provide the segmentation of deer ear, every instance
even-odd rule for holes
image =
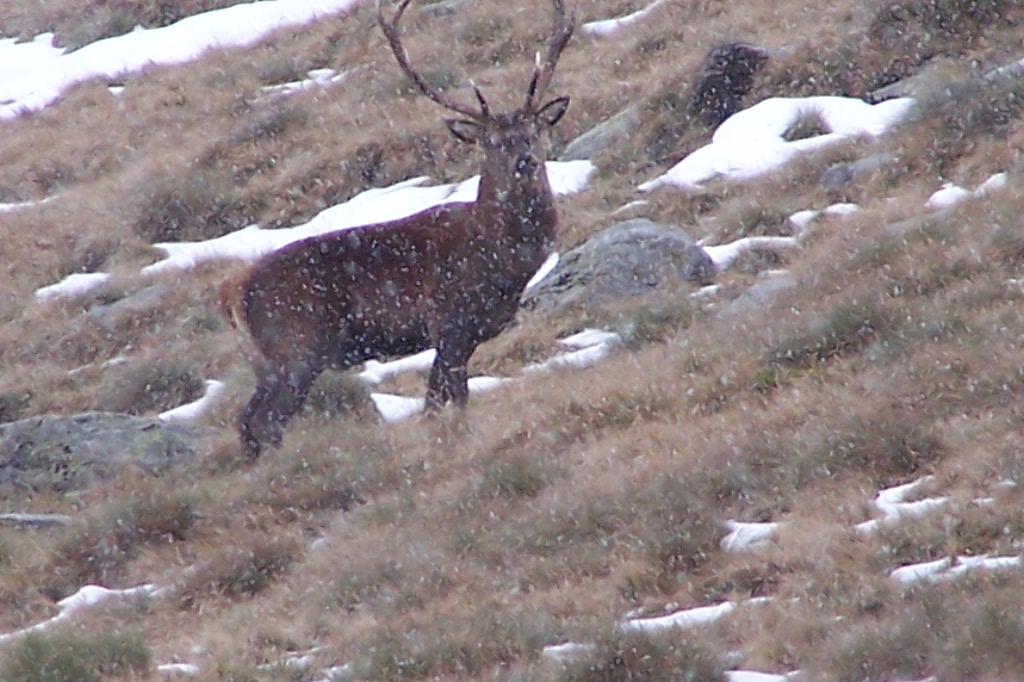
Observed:
[[[483,128],[478,122],[462,119],[445,119],[446,125],[451,133],[457,138],[462,141],[470,143],[478,143],[483,133]]]
[[[570,100],[568,96],[563,96],[550,101],[539,110],[536,115],[536,120],[542,125],[546,127],[553,126],[558,123],[565,114],[569,105]]]

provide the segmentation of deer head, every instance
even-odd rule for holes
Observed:
[[[432,85],[410,65],[407,53],[400,39],[397,25],[411,0],[403,0],[390,22],[384,17],[381,0],[377,0],[378,21],[401,68],[422,93],[432,100],[461,116],[444,120],[448,129],[458,140],[482,146],[488,159],[481,180],[481,200],[486,201],[489,183],[504,186],[503,200],[515,193],[514,189],[539,184],[547,188],[546,175],[543,171],[544,154],[538,143],[542,133],[559,122],[566,112],[569,102],[569,96],[557,97],[541,104],[559,58],[575,28],[574,12],[567,19],[563,0],[553,0],[554,16],[545,58],[538,53],[532,77],[528,86],[524,104],[513,111],[494,114],[480,88],[474,84],[473,89],[477,102],[475,107],[454,100]]]

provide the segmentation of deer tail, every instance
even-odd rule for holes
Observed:
[[[219,312],[229,323],[234,329],[244,331],[246,327],[243,306],[243,289],[250,273],[250,268],[244,268],[228,276],[221,284],[217,292],[216,305]]]

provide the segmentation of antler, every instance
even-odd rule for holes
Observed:
[[[545,60],[541,64],[539,51],[533,75],[528,88],[524,111],[532,111],[536,101],[541,99],[550,82],[556,65],[575,28],[575,10],[570,11],[570,15],[567,21],[565,14],[564,0],[553,0],[554,10],[553,23],[548,45],[548,52]]]
[[[403,70],[424,95],[444,107],[476,120],[488,117],[489,110],[482,93],[476,85],[472,86],[482,110],[478,112],[467,106],[452,100],[431,84],[419,73],[411,67],[406,50],[402,45],[398,30],[398,23],[409,4],[411,0],[402,0],[394,16],[391,21],[387,21],[384,16],[381,0],[376,0],[377,18],[383,32],[389,43],[398,63]]]

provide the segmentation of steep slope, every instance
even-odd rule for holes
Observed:
[[[574,98],[553,150],[632,106],[634,126],[590,159],[597,168],[581,192],[560,197],[562,253],[616,222],[637,216],[679,226],[700,242],[718,268],[713,288],[672,281],[642,296],[596,305],[522,311],[519,325],[480,349],[470,371],[516,380],[472,397],[467,413],[381,424],[358,380],[328,376],[281,446],[253,465],[240,458],[233,422],[254,381],[234,336],[214,310],[215,287],[237,261],[143,271],[167,255],[153,244],[214,239],[255,222],[267,229],[300,226],[362,192],[424,175],[442,183],[471,177],[479,158],[446,136],[438,109],[405,83],[365,6],[273,33],[258,44],[77,85],[46,108],[2,122],[0,182],[2,253],[9,275],[0,287],[0,416],[4,422],[102,410],[152,417],[199,398],[210,378],[225,382],[213,406],[197,419],[209,432],[188,462],[159,472],[129,466],[75,490],[62,453],[18,445],[0,457],[0,669],[10,679],[90,679],[91,672],[139,680],[181,675],[196,680],[646,679],[756,679],[742,670],[840,680],[1013,678],[1024,675],[1020,550],[1024,309],[1024,198],[1020,176],[1021,9],[1016,2],[906,1],[816,8],[797,4],[660,2],[628,21],[577,32],[551,88]],[[830,112],[809,106],[770,136],[801,151],[784,164],[734,179],[725,168],[685,184],[644,184],[704,157],[715,133],[685,111],[706,51],[736,39],[765,48],[769,55],[719,140],[772,97],[844,96],[874,102],[913,97],[894,127],[838,139]],[[546,2],[436,3],[405,27],[410,55],[438,85],[464,95],[470,78],[501,103],[518,101],[547,26]],[[530,370],[567,349],[557,341],[591,327],[613,332],[598,364]],[[76,5],[18,3],[16,32],[62,27]],[[37,297],[34,292],[75,273],[106,273],[97,287],[72,296]],[[580,23],[631,15],[640,3],[579,3]],[[383,371],[376,392],[421,396],[422,376]],[[10,472],[43,454],[54,465],[28,488]],[[731,144],[767,159],[764,134]]]

